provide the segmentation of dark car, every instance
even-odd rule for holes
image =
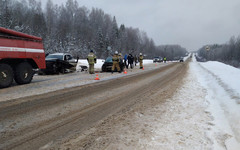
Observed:
[[[105,72],[112,71],[113,62],[112,61],[112,57],[107,57],[102,66],[102,72]],[[123,71],[124,69],[124,64],[122,59],[120,59],[120,70]],[[114,70],[117,71],[117,69]]]
[[[163,62],[163,58],[161,57],[154,57],[153,59],[153,63],[159,62]]]
[[[179,62],[184,62],[184,58],[182,56],[179,60]]]
[[[46,64],[46,69],[41,69],[39,72],[39,74],[53,74],[64,73],[71,70],[72,69],[76,67],[78,60],[74,59],[71,54],[65,53],[54,53],[49,55],[45,58]]]
[[[179,62],[184,62],[184,57],[180,57]]]

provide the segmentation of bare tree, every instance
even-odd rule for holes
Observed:
[[[171,52],[171,57],[178,55],[182,55],[186,50],[178,46],[168,46],[163,49],[160,47],[156,47],[154,41],[143,31],[141,31],[137,28],[127,27],[123,24],[118,27],[117,18],[105,13],[102,9],[94,8],[90,10],[83,6],[80,7],[76,0],[69,0],[60,6],[52,4],[52,0],[48,0],[43,12],[40,0],[0,0],[0,26],[12,29],[26,33],[42,37],[44,42],[46,53],[61,52],[69,52],[76,56],[78,55],[80,58],[84,58],[88,55],[89,49],[95,49],[98,58],[104,58],[109,55],[108,47],[111,47],[111,51],[117,50],[123,54],[131,53],[137,56],[141,51],[146,57],[144,58],[151,58],[156,55],[169,55]]]

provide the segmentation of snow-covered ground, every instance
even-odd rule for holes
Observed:
[[[155,110],[150,110],[145,113],[145,116],[140,117],[141,122],[150,122],[150,126],[148,130],[152,130],[152,135],[150,139],[141,139],[142,143],[138,145],[140,149],[184,149],[194,150],[192,149],[200,150],[204,149],[225,150],[240,150],[240,70],[225,64],[218,62],[214,62],[198,63],[193,57],[193,61],[189,65],[189,69],[187,77],[184,79],[184,83],[182,87],[178,89],[174,96],[163,105],[157,106]],[[164,112],[163,115],[159,116],[159,112]]]
[[[206,91],[206,96],[205,98],[209,104],[207,109],[211,114],[213,118],[212,124],[214,125],[208,133],[214,144],[214,149],[221,149],[240,150],[240,70],[231,66],[223,64],[224,63],[216,62],[198,63],[194,61],[191,65],[192,70],[194,74],[196,74],[198,81]],[[219,145],[219,140],[221,140],[225,143]]]
[[[183,79],[182,84],[177,90],[174,95],[170,96],[163,102],[164,97],[169,94],[166,90],[163,94],[160,90],[154,93],[145,104],[142,104],[142,108],[137,107],[137,109],[132,108],[128,115],[124,115],[104,126],[98,130],[107,132],[105,134],[98,138],[96,142],[106,139],[112,139],[110,143],[105,149],[107,150],[116,149],[123,150],[127,149],[152,150],[240,150],[240,70],[236,68],[217,62],[211,62],[201,63],[192,58],[192,60],[189,64],[189,69],[185,78]],[[151,102],[152,100],[161,102],[156,104]],[[79,139],[72,140],[77,143]],[[92,149],[97,149],[99,144],[96,144],[97,148],[95,147]]]
[[[189,69],[181,87],[179,88],[171,98],[167,99],[165,103],[154,106],[152,109],[147,109],[141,112],[135,112],[134,116],[125,120],[128,121],[117,124],[114,128],[113,135],[118,137],[118,142],[109,146],[116,147],[120,146],[124,149],[150,149],[154,150],[158,149],[169,150],[177,149],[188,150],[203,150],[207,149],[220,150],[240,150],[240,70],[225,64],[218,62],[207,62],[203,63],[197,62],[194,57],[189,64]],[[89,77],[88,73],[77,73],[68,75],[68,79],[75,83],[69,86],[76,86],[82,84],[92,83],[95,75]],[[150,64],[146,69],[155,69],[156,66],[165,65],[164,63],[158,64],[153,64],[151,60],[144,60],[144,65]],[[103,63],[103,60],[98,59],[95,68],[100,70]],[[112,74],[101,74],[101,80],[105,75],[107,80],[113,78]],[[0,91],[1,97],[7,94],[7,89],[3,89]],[[78,65],[88,65],[86,60],[80,60]],[[154,98],[161,100],[159,93],[155,93],[156,97]],[[6,96],[11,97],[15,94],[12,91]],[[113,74],[117,77],[124,76],[124,74]],[[51,77],[59,81],[62,77]],[[18,88],[22,86],[11,87],[13,89]],[[130,147],[125,145],[121,143],[126,143],[130,145]],[[134,73],[130,69],[128,74]],[[89,81],[82,83],[82,80]],[[50,80],[46,80],[49,84]],[[30,84],[24,86],[32,86]],[[47,89],[44,85],[43,89]],[[123,128],[126,132],[123,133]],[[32,84],[38,84],[38,82]]]
[[[240,86],[240,70],[222,63],[214,62],[199,63],[193,58],[189,65],[189,69],[181,87],[177,89],[174,95],[169,98],[163,103],[151,106],[147,105],[142,109],[133,110],[128,117],[120,118],[123,121],[118,121],[113,125],[106,126],[108,134],[102,135],[101,139],[114,139],[106,149],[116,149],[123,150],[121,149],[173,150],[240,150]],[[162,101],[161,92],[156,92],[149,100],[154,99],[157,101]]]
[[[83,65],[88,67],[88,61],[85,59],[79,59],[78,64],[76,70],[79,70],[80,66]],[[94,66],[95,69],[101,69],[102,64],[103,66],[104,60],[102,59],[97,59],[97,62]]]

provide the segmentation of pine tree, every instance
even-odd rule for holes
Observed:
[[[98,30],[96,42],[96,48],[97,54],[99,57],[103,57],[102,56],[104,52],[104,47],[105,49],[104,44],[104,40],[102,30],[100,27]]]
[[[12,16],[10,8],[8,6],[8,2],[7,1],[3,1],[3,10],[2,19],[2,23],[3,27],[13,29],[12,22]]]
[[[112,27],[110,41],[111,39],[110,43],[111,41],[111,45],[113,45],[113,48],[116,49],[117,49],[117,41],[119,36],[119,32],[118,27],[115,16],[114,17],[112,23]]]

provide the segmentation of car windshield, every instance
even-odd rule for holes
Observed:
[[[54,58],[58,59],[63,60],[63,56],[61,55],[49,55],[45,58]]]
[[[112,57],[107,57],[105,61],[106,62],[112,62]]]

